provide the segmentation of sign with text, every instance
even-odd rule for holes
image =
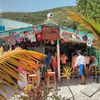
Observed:
[[[57,26],[49,26],[44,25],[40,26],[42,27],[42,39],[45,40],[47,39],[52,40],[60,39],[60,28]]]

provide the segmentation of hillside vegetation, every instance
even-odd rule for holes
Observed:
[[[71,21],[69,22],[67,19],[68,11],[71,11],[72,9],[72,11],[76,9],[76,7],[71,6],[69,7],[63,7],[51,9],[37,12],[27,12],[29,13],[23,12],[4,12],[3,14],[3,18],[11,19],[14,20],[23,22],[30,23],[35,25],[44,23],[46,19],[47,13],[52,12],[54,16],[53,19],[54,21],[60,25],[68,26],[69,25],[70,27]]]

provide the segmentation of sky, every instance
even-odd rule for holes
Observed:
[[[76,4],[76,0],[0,0],[0,7],[1,5],[0,9],[1,11],[6,12],[34,12],[48,9],[60,7],[67,6],[75,6]]]

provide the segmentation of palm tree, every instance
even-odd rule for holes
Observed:
[[[76,14],[78,13],[72,12],[68,12],[71,14],[69,15],[72,20],[73,18],[73,20],[78,22],[83,25],[94,34],[96,40],[99,44],[100,38],[100,24],[95,22],[95,21],[84,16],[80,15]],[[99,49],[100,47],[100,45],[96,44],[98,45],[95,44],[95,47],[96,45]]]
[[[25,50],[20,48],[17,48],[13,50],[10,50],[6,52],[4,52],[2,46],[0,49],[0,80],[5,84],[9,86],[13,86],[11,85],[14,84],[16,85],[16,82],[14,81],[15,79],[20,80],[22,80],[19,76],[18,66],[20,66],[24,69],[30,72],[33,72],[40,66],[35,62],[39,61],[37,62],[42,63],[44,58],[46,57],[45,55],[34,51]],[[0,88],[3,92],[7,93],[6,91],[0,83]],[[1,94],[0,95],[0,100],[2,100],[2,98],[5,100],[7,99]]]

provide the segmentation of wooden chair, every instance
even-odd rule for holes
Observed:
[[[28,83],[29,83],[33,85],[33,88],[37,88],[39,85],[40,84],[39,81],[40,80],[38,74],[30,74],[32,75],[28,75]]]
[[[56,76],[55,72],[53,72],[49,71],[48,73],[47,71],[47,86],[50,87],[51,85],[52,82],[54,87],[54,84],[56,87]]]

